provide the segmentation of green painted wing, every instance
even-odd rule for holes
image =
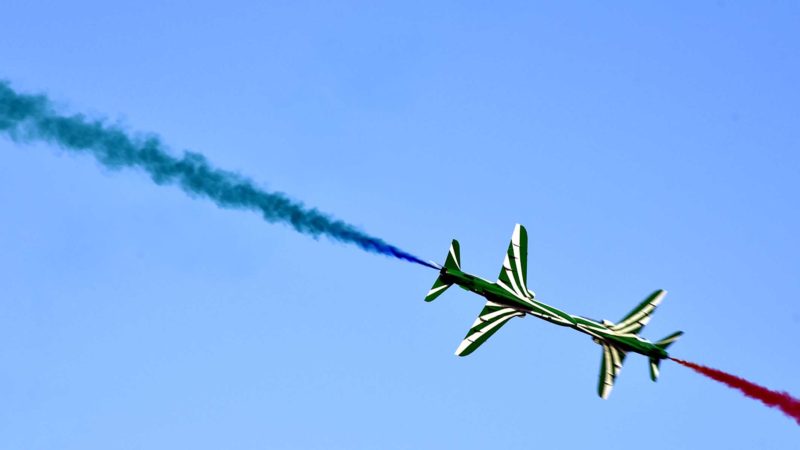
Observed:
[[[625,352],[610,344],[602,343],[603,355],[601,362],[601,366],[600,377],[598,387],[598,393],[601,398],[607,399],[611,392],[616,378],[620,372],[626,355]]]
[[[532,298],[535,296],[528,290],[526,281],[527,275],[527,255],[528,241],[526,229],[518,223],[515,227],[504,261],[503,266],[498,277],[497,284],[515,296],[522,298]]]
[[[526,315],[525,313],[516,309],[508,307],[491,302],[487,302],[486,304],[464,339],[456,350],[455,354],[459,356],[464,356],[468,355],[474,351],[505,324],[509,320],[514,317]]]

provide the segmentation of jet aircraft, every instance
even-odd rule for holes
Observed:
[[[460,248],[458,241],[453,240],[444,265],[440,267],[439,275],[425,299],[428,303],[441,295],[445,290],[454,284],[486,298],[487,302],[456,351],[457,356],[466,356],[473,352],[512,318],[531,315],[558,325],[572,328],[591,336],[594,342],[602,346],[602,358],[598,394],[603,399],[607,398],[620,371],[627,353],[634,352],[649,357],[651,380],[656,381],[659,375],[659,365],[661,360],[668,358],[667,348],[681,336],[682,332],[678,331],[654,343],[643,338],[638,334],[649,321],[652,314],[667,293],[663,290],[656,290],[619,322],[613,323],[607,320],[598,321],[584,317],[569,314],[537,300],[533,291],[527,289],[527,233],[524,227],[516,224],[498,280],[494,283],[461,271]]]

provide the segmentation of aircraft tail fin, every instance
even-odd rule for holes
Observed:
[[[453,240],[450,247],[445,263],[443,267],[447,269],[453,269],[460,270],[460,246],[457,240]],[[453,284],[444,281],[440,275],[424,299],[428,302],[432,301],[439,296]]]
[[[678,340],[683,333],[682,331],[678,331],[654,343],[658,347],[665,350],[672,344]],[[650,370],[650,376],[652,381],[657,381],[659,374],[659,367],[661,359],[651,357],[649,362]]]
[[[450,249],[445,262],[444,267],[448,269],[452,269],[461,270],[460,263],[460,246],[457,240],[453,239],[451,243]]]

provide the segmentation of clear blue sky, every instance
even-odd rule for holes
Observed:
[[[515,222],[526,224],[530,235],[529,283],[542,300],[574,313],[616,321],[656,287],[671,291],[643,335],[654,340],[680,328],[686,332],[673,353],[800,396],[800,207],[800,31],[800,6],[795,2],[571,2],[551,4],[480,2],[189,2],[25,2],[6,4],[0,17],[0,76],[22,92],[46,92],[68,111],[108,117],[134,130],[156,132],[178,152],[188,148],[205,154],[211,161],[336,215],[425,258],[443,260],[450,238],[461,240],[464,269],[488,278],[495,277]],[[1,138],[0,151],[0,449],[394,449],[579,448],[622,444],[660,448],[797,448],[798,428],[790,419],[682,367],[665,362],[659,383],[649,382],[645,358],[630,356],[608,402],[595,395],[601,350],[585,336],[529,318],[510,323],[474,354],[463,359],[452,355],[483,303],[465,291],[451,290],[431,305],[422,301],[436,275],[430,270],[266,224],[253,213],[223,210],[171,187],[157,187],[140,173],[103,170],[95,161],[43,145],[20,146]]]

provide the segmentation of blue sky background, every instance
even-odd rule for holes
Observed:
[[[800,208],[799,5],[795,2],[558,2],[223,2],[23,2],[6,4],[0,17],[0,76],[22,92],[46,92],[67,111],[107,117],[138,131],[156,132],[175,149],[200,151],[215,163],[320,208],[425,258],[443,260],[450,238],[460,239],[464,269],[488,278],[496,277],[514,222],[526,224],[530,237],[529,283],[542,300],[574,313],[617,321],[655,288],[671,291],[644,334],[655,340],[679,328],[687,332],[672,353],[800,396],[800,277]],[[608,402],[595,395],[601,352],[586,336],[529,318],[512,322],[469,358],[452,356],[483,302],[464,291],[452,290],[430,305],[422,300],[436,276],[431,270],[266,224],[254,213],[223,210],[171,187],[157,187],[139,172],[103,170],[95,161],[43,145],[17,145],[2,137],[0,145],[0,449],[233,449],[584,448],[589,445],[643,445],[650,449],[703,448],[797,448],[798,429],[793,420],[672,363],[664,363],[660,383],[650,383],[644,357],[630,357]]]

